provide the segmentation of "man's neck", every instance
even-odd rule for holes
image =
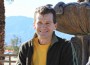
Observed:
[[[40,40],[38,40],[40,44],[44,45],[45,44],[51,43],[51,39],[43,39],[37,38]]]

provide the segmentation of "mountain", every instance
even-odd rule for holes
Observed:
[[[24,42],[32,38],[34,34],[35,31],[33,27],[33,20],[35,19],[23,16],[9,16],[11,17],[6,17],[5,22],[6,22],[5,25],[5,43],[9,44],[11,39],[15,36],[16,36],[22,39],[20,40],[23,42]],[[56,35],[58,35],[60,37],[65,38],[69,40],[71,39],[72,35],[65,34],[60,32],[56,31]]]
[[[19,37],[19,39],[20,37],[22,42],[29,40],[27,39],[31,39],[34,33],[33,22],[33,18],[26,17],[22,16],[9,16],[11,17],[6,17],[5,22],[6,22],[5,25],[5,42],[9,44],[11,39],[15,36]]]

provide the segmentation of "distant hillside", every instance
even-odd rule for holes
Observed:
[[[27,41],[25,40],[31,39],[34,33],[33,24],[33,18],[30,18],[22,16],[9,16],[11,17],[6,17],[5,22],[6,20],[5,29],[5,41],[6,43],[10,43],[11,38],[13,38],[13,36],[17,36],[21,38],[22,42]]]
[[[32,38],[34,34],[35,30],[33,28],[33,18],[30,18],[22,16],[9,16],[11,17],[6,17],[5,22],[6,20],[5,27],[5,41],[8,45],[10,42],[10,40],[14,37],[12,36],[17,36],[22,39],[20,40],[23,42],[24,42]],[[73,36],[62,33],[56,31],[56,34],[60,37],[65,38],[69,40],[69,39]]]

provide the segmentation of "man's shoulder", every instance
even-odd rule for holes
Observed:
[[[24,42],[21,44],[21,47],[23,47],[27,48],[31,46],[31,41],[33,40],[29,40]]]
[[[69,43],[70,41],[60,37],[56,36],[59,42],[62,42]]]
[[[70,40],[67,40],[63,38],[61,38],[57,36],[58,42],[60,42],[60,44],[65,45],[71,45],[71,44]]]

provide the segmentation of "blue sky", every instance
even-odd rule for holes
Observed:
[[[42,5],[51,4],[54,6],[56,6],[54,5],[61,1],[67,3],[71,2],[75,2],[78,0],[15,0],[11,3],[7,1],[11,1],[9,0],[5,0],[5,4],[4,2],[5,6],[5,15],[8,16],[23,16],[32,17],[33,19],[33,16],[35,8]]]

